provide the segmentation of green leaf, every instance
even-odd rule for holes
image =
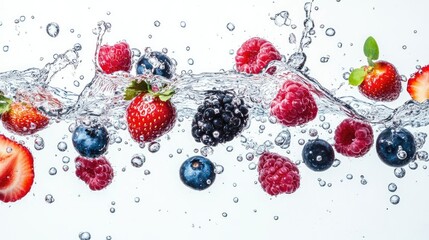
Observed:
[[[159,94],[158,96],[161,101],[167,101],[174,95],[175,91],[173,89],[169,89],[160,93]]]
[[[364,67],[362,67],[360,68],[354,69],[351,73],[348,80],[349,80],[349,84],[353,86],[359,86],[363,81],[367,73]]]
[[[124,95],[124,99],[127,100],[131,100],[135,97],[141,93],[146,92],[148,92],[149,87],[147,82],[142,80],[143,81],[139,81],[133,80],[130,85],[126,88]]]
[[[12,101],[11,99],[4,96],[5,95],[0,95],[0,114],[2,114],[6,112],[10,109],[10,104],[11,106]]]
[[[372,37],[371,36],[367,38],[364,44],[364,53],[367,58],[368,58],[368,62],[372,65],[372,60],[377,60],[379,57],[379,49],[376,40]]]

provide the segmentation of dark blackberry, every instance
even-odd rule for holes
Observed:
[[[211,146],[215,146],[219,143],[224,143],[232,140],[243,130],[247,123],[249,116],[249,112],[248,108],[242,99],[238,97],[231,91],[209,91],[202,105],[198,107],[192,123],[192,135],[197,142],[201,142],[206,145]]]

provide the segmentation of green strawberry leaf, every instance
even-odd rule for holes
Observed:
[[[168,101],[174,94],[176,92],[172,89],[169,89],[160,93],[159,94],[158,96],[160,100],[166,102],[164,101]]]
[[[363,82],[365,77],[367,73],[364,67],[359,68],[355,69],[351,72],[351,73],[348,80],[349,80],[349,84],[353,86],[358,86]]]
[[[364,53],[367,58],[370,65],[373,66],[373,60],[377,60],[379,57],[379,49],[376,40],[372,37],[371,36],[367,38],[364,44]]]
[[[124,99],[127,100],[131,100],[135,97],[141,93],[146,92],[148,92],[149,88],[149,86],[147,82],[143,80],[141,81],[139,81],[133,80],[130,85],[126,88],[124,95]]]
[[[10,109],[10,104],[11,106],[12,101],[11,99],[4,96],[5,95],[0,95],[0,114],[2,114],[6,112]]]

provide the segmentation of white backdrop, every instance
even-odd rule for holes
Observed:
[[[55,123],[39,134],[45,139],[45,147],[41,152],[33,148],[34,137],[16,137],[25,142],[35,156],[35,183],[30,193],[20,201],[13,203],[0,203],[0,228],[2,239],[79,239],[79,232],[89,232],[93,239],[265,239],[269,238],[290,239],[428,239],[427,224],[429,193],[427,187],[429,183],[428,170],[424,169],[425,162],[418,162],[419,166],[415,171],[406,167],[406,177],[399,179],[393,175],[393,168],[383,165],[373,150],[365,158],[351,159],[336,155],[342,161],[338,167],[319,173],[312,172],[303,165],[299,165],[302,178],[301,187],[294,194],[269,197],[257,183],[257,171],[249,169],[249,160],[236,161],[238,155],[244,156],[251,151],[244,148],[237,139],[231,143],[216,147],[210,159],[226,168],[207,191],[198,192],[185,187],[180,181],[178,174],[181,163],[203,145],[195,143],[190,135],[190,122],[186,120],[177,125],[168,137],[161,138],[161,151],[154,153],[142,150],[123,131],[122,142],[111,145],[107,155],[115,170],[114,182],[103,191],[93,192],[74,175],[73,159],[78,155],[72,146],[67,122]],[[289,33],[294,33],[299,41],[305,15],[303,8],[305,1],[288,0],[278,1],[247,0],[227,1],[166,0],[148,1],[55,1],[41,0],[37,1],[1,1],[0,6],[0,72],[42,67],[53,59],[54,54],[63,52],[79,42],[82,46],[80,57],[81,63],[77,69],[68,69],[55,78],[54,84],[79,92],[94,75],[93,59],[96,37],[92,32],[98,21],[103,20],[112,23],[112,31],[106,34],[105,42],[114,43],[124,39],[134,48],[150,47],[154,50],[168,49],[168,55],[177,61],[177,71],[212,72],[233,69],[235,50],[248,38],[256,36],[268,39],[287,57],[296,50],[296,45],[288,43]],[[367,36],[372,35],[378,40],[382,58],[394,62],[401,74],[408,76],[416,70],[416,66],[429,64],[428,46],[429,30],[426,25],[427,1],[373,0],[348,1],[344,0],[316,0],[313,4],[312,18],[316,22],[312,45],[306,50],[311,76],[317,78],[327,89],[337,89],[337,95],[357,95],[357,90],[348,86],[342,75],[351,68],[365,64],[362,45]],[[292,130],[292,142],[289,154],[284,150],[274,150],[295,160],[300,160],[302,146],[297,143],[299,139],[309,140],[309,134],[298,128]],[[268,123],[263,134],[258,133],[260,122],[254,122],[245,135],[256,140],[265,139],[273,140],[281,128]],[[276,26],[270,17],[283,10],[289,11],[292,24],[297,28]],[[320,127],[321,121],[317,119],[304,129],[317,128],[321,138],[332,139],[333,135]],[[133,167],[130,162],[132,155],[143,152],[147,162],[140,168]],[[55,39],[46,34],[46,24],[56,22],[60,27],[59,35]],[[326,120],[333,130],[343,116],[325,114]],[[390,104],[397,107],[410,97],[403,91],[401,99]],[[61,141],[68,143],[68,149],[64,152],[57,150],[57,144]],[[389,199],[395,193],[402,199],[398,205],[391,204]],[[387,187],[390,182],[396,183],[399,189],[394,193],[389,192]],[[324,33],[329,26],[337,31],[331,38]],[[52,194],[56,201],[50,204],[44,201],[47,194]],[[72,85],[80,76],[84,77],[79,88]],[[333,185],[320,187],[318,178]],[[59,171],[55,176],[48,173],[53,166]],[[427,132],[427,128],[409,129],[414,132]],[[66,165],[61,161],[66,156],[72,160]],[[232,32],[227,27],[228,22],[234,24],[235,28]],[[323,63],[320,58],[329,56],[329,62]],[[226,150],[226,146],[234,146],[232,153]],[[367,181],[367,185],[361,184],[361,175]],[[377,135],[382,126],[374,126]],[[69,171],[62,171],[63,165],[69,166]],[[195,61],[193,65],[188,64],[189,57]],[[346,174],[352,174],[354,179],[347,179]],[[155,21],[161,22],[159,28],[154,25]],[[181,21],[186,22],[186,27],[181,27]],[[11,137],[2,127],[1,132]]]

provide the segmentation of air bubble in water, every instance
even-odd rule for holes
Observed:
[[[394,183],[390,183],[388,186],[388,190],[391,192],[395,192],[397,189],[397,185]]]
[[[390,198],[390,202],[395,205],[399,203],[400,201],[400,197],[397,195],[392,195]]]
[[[233,31],[235,29],[235,25],[233,23],[229,22],[226,27],[228,27],[226,28],[230,31]]]
[[[325,56],[320,58],[320,62],[325,63],[327,63],[329,61],[330,57],[329,55]]]
[[[145,161],[145,156],[141,154],[137,154],[132,157],[131,162],[132,166],[138,168],[142,167]]]
[[[249,170],[255,170],[257,168],[257,164],[253,162],[251,162],[251,164],[250,162],[248,166]]]
[[[54,198],[51,194],[47,194],[45,197],[45,201],[50,204],[51,203],[52,203],[56,200]]]
[[[238,197],[234,197],[233,200],[234,203],[238,203],[239,199]]]
[[[181,21],[180,24],[181,27],[184,28],[186,27],[186,22],[185,21]]]
[[[82,240],[90,240],[91,238],[91,234],[88,232],[83,232],[79,233],[79,239]]]
[[[295,34],[291,33],[290,32],[289,39],[289,43],[292,44],[296,44],[296,38]]]
[[[62,141],[60,142],[59,142],[57,146],[58,150],[62,151],[63,152],[67,150],[67,143]]]
[[[227,217],[229,215],[225,212],[223,212],[222,215],[223,217]]]
[[[429,156],[428,152],[424,151],[418,151],[416,155],[418,160],[424,161],[428,161],[429,157]]]
[[[194,60],[191,58],[189,58],[187,62],[188,62],[189,65],[193,65],[194,64]]]
[[[326,35],[329,36],[334,36],[336,32],[333,28],[327,28],[325,32]]]
[[[62,159],[62,162],[65,163],[69,163],[70,161],[70,157],[66,156],[65,155]]]
[[[149,144],[148,149],[148,150],[152,153],[158,152],[160,148],[160,144],[157,142],[153,142]]]
[[[8,52],[9,48],[8,44],[7,46],[6,44],[4,47],[3,45],[3,50],[4,52]]]
[[[59,32],[60,29],[58,24],[54,22],[50,23],[49,23],[46,28],[46,31],[49,36],[54,38],[58,36]]]
[[[42,150],[44,147],[44,139],[41,137],[36,137],[34,141],[34,148],[37,150]]]
[[[353,179],[353,175],[352,174],[348,174],[347,173],[346,178],[349,180]]]
[[[394,171],[394,175],[398,178],[403,178],[405,176],[406,172],[404,168],[395,168]]]
[[[214,173],[218,174],[222,174],[224,171],[224,167],[222,165],[216,164],[215,165]]]
[[[415,170],[419,167],[418,166],[417,162],[413,161],[414,162],[410,162],[409,165],[408,165],[411,170]]]
[[[291,136],[290,131],[286,129],[286,130],[281,131],[277,136],[274,141],[275,144],[281,148],[284,149],[288,148],[290,146]]]
[[[332,166],[334,167],[338,167],[341,163],[342,162],[338,159],[335,159]]]
[[[154,22],[154,26],[156,27],[159,27],[161,23],[157,20]]]
[[[271,18],[277,26],[283,26],[281,25],[289,26],[291,22],[290,18],[289,17],[289,13],[286,11],[282,11],[279,13],[275,14],[275,16]]]
[[[248,161],[252,161],[254,158],[254,154],[249,152],[249,153],[246,154],[246,158]]]
[[[58,170],[54,167],[51,167],[49,170],[49,174],[52,175],[56,175],[57,171]]]

